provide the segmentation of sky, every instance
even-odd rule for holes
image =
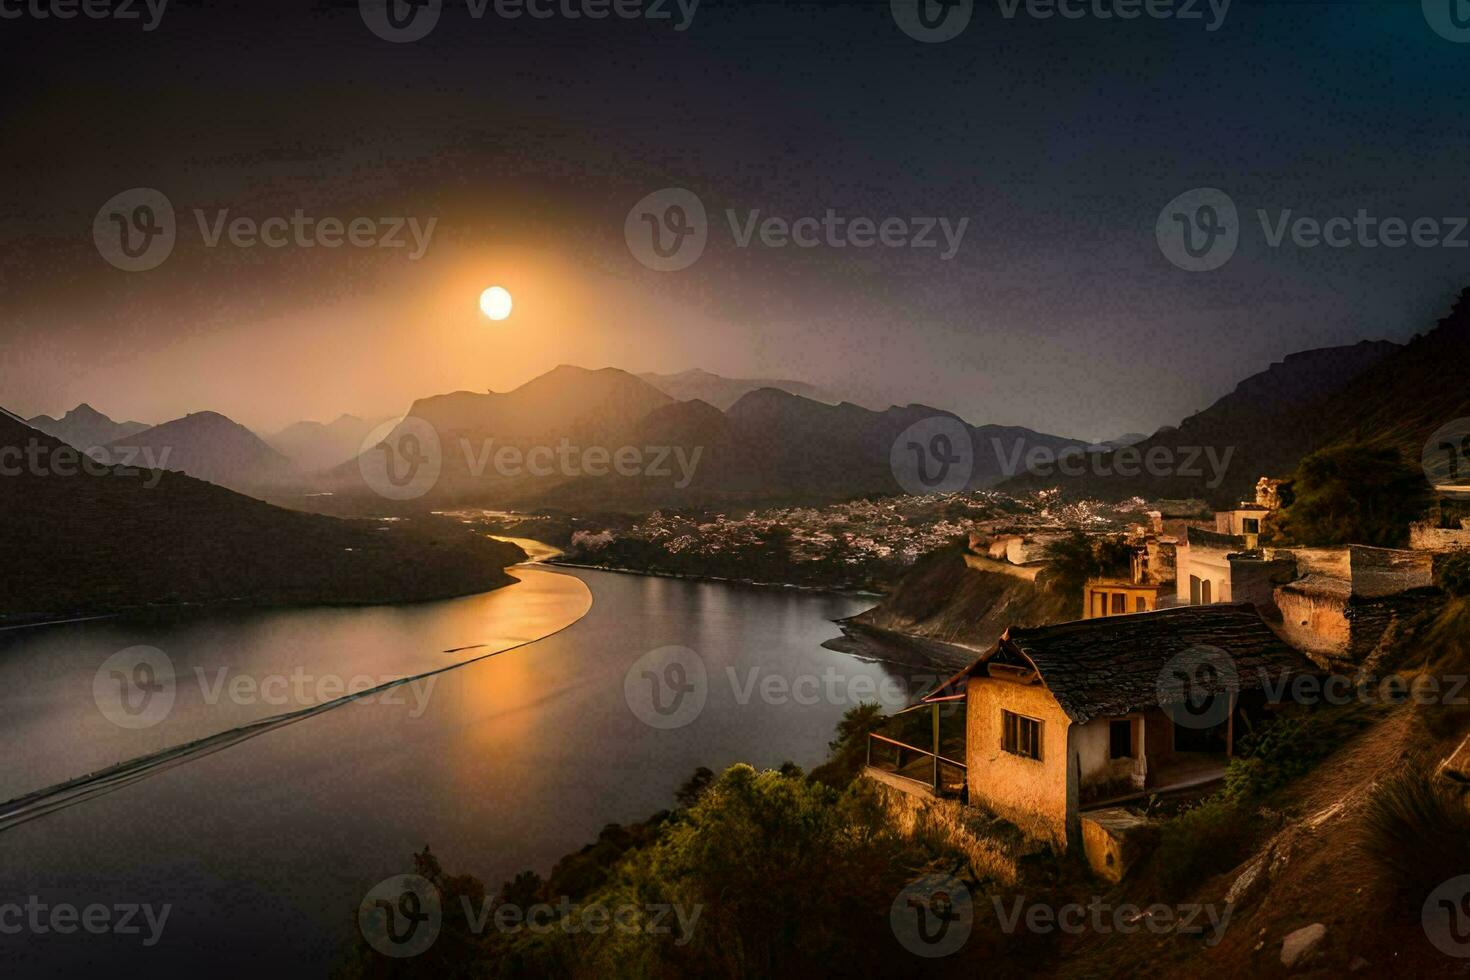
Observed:
[[[446,0],[425,37],[395,43],[379,35],[383,16],[353,0],[169,2],[157,18],[138,0],[139,19],[37,16],[56,0],[0,0],[0,405],[23,415],[57,414],[84,400],[115,418],[156,422],[214,409],[264,432],[303,418],[402,414],[416,398],[453,390],[507,390],[559,364],[802,379],[873,404],[923,402],[983,423],[1021,424],[1071,437],[1104,438],[1176,423],[1290,352],[1369,339],[1405,340],[1429,328],[1470,276],[1467,194],[1470,43],[1437,19],[1436,3],[1191,3],[1199,17],[1106,17],[1131,0],[1069,0],[1075,18],[1037,16],[1050,0],[976,2],[962,31],[927,43],[904,2],[776,3],[724,0],[616,0],[641,16],[572,17],[600,0],[537,0],[552,17],[473,16],[467,0]],[[1194,188],[1215,188],[1235,207],[1235,249],[1218,267],[1195,271],[1161,232],[1182,214],[1204,225]],[[1436,232],[1393,248],[1355,229],[1329,245],[1290,231],[1295,219],[1348,219],[1433,219]],[[479,292],[492,284],[513,293],[513,315],[493,323],[477,310]],[[655,227],[681,264],[667,272],[649,247]],[[125,231],[151,247],[136,261],[117,251]],[[770,218],[804,229],[795,244]]]

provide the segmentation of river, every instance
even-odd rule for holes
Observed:
[[[5,747],[0,799],[12,799],[139,757],[125,780],[88,780],[0,830],[0,958],[16,976],[66,976],[105,969],[117,975],[324,975],[354,941],[354,912],[367,890],[387,876],[412,870],[410,854],[430,844],[447,870],[477,875],[493,889],[522,869],[546,873],[557,858],[592,841],[605,823],[637,821],[673,804],[674,790],[699,766],[817,764],[843,711],[857,700],[904,701],[892,669],[821,648],[837,631],[830,620],[858,612],[870,601],[836,595],[527,565],[512,570],[521,583],[486,595],[400,607],[211,612],[73,623],[0,633],[0,729]],[[128,933],[57,932],[48,919],[10,935],[4,908],[9,905],[170,908],[162,929]],[[695,683],[701,691],[687,703],[653,694],[655,679]],[[166,712],[125,694],[131,682],[169,694]],[[388,688],[322,711],[350,684]],[[305,715],[290,724],[268,721],[292,712]],[[191,743],[190,751],[152,755]]]

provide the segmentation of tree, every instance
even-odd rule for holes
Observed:
[[[1434,501],[1434,491],[1419,466],[1406,460],[1397,448],[1385,444],[1351,443],[1320,450],[1302,459],[1292,483],[1292,502],[1268,518],[1267,536],[1268,543],[1324,547],[1356,543],[1384,547],[1400,547],[1406,543],[1411,523],[1424,517]]]

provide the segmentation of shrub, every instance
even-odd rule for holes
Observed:
[[[1470,597],[1470,552],[1459,552],[1448,558],[1441,567],[1439,575],[1439,583],[1441,588],[1450,595],[1459,598]]]
[[[1254,835],[1253,817],[1243,806],[1218,794],[1169,821],[1162,827],[1158,856],[1160,878],[1165,887],[1176,893],[1185,893],[1201,880],[1233,868],[1249,856]]]
[[[1470,809],[1460,788],[1435,776],[1430,763],[1422,758],[1392,774],[1376,788],[1366,804],[1361,850],[1387,874],[1391,883],[1411,899],[1415,912],[1431,890],[1447,879],[1470,873]]]

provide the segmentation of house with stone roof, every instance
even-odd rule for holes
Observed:
[[[1160,793],[1199,787],[1222,777],[1237,735],[1261,722],[1294,677],[1316,674],[1316,666],[1277,637],[1250,605],[1214,604],[1084,620],[1042,627],[1009,629],[989,651],[923,698],[928,702],[965,701],[965,791],[969,800],[1062,849],[1079,843],[1085,813]]]

